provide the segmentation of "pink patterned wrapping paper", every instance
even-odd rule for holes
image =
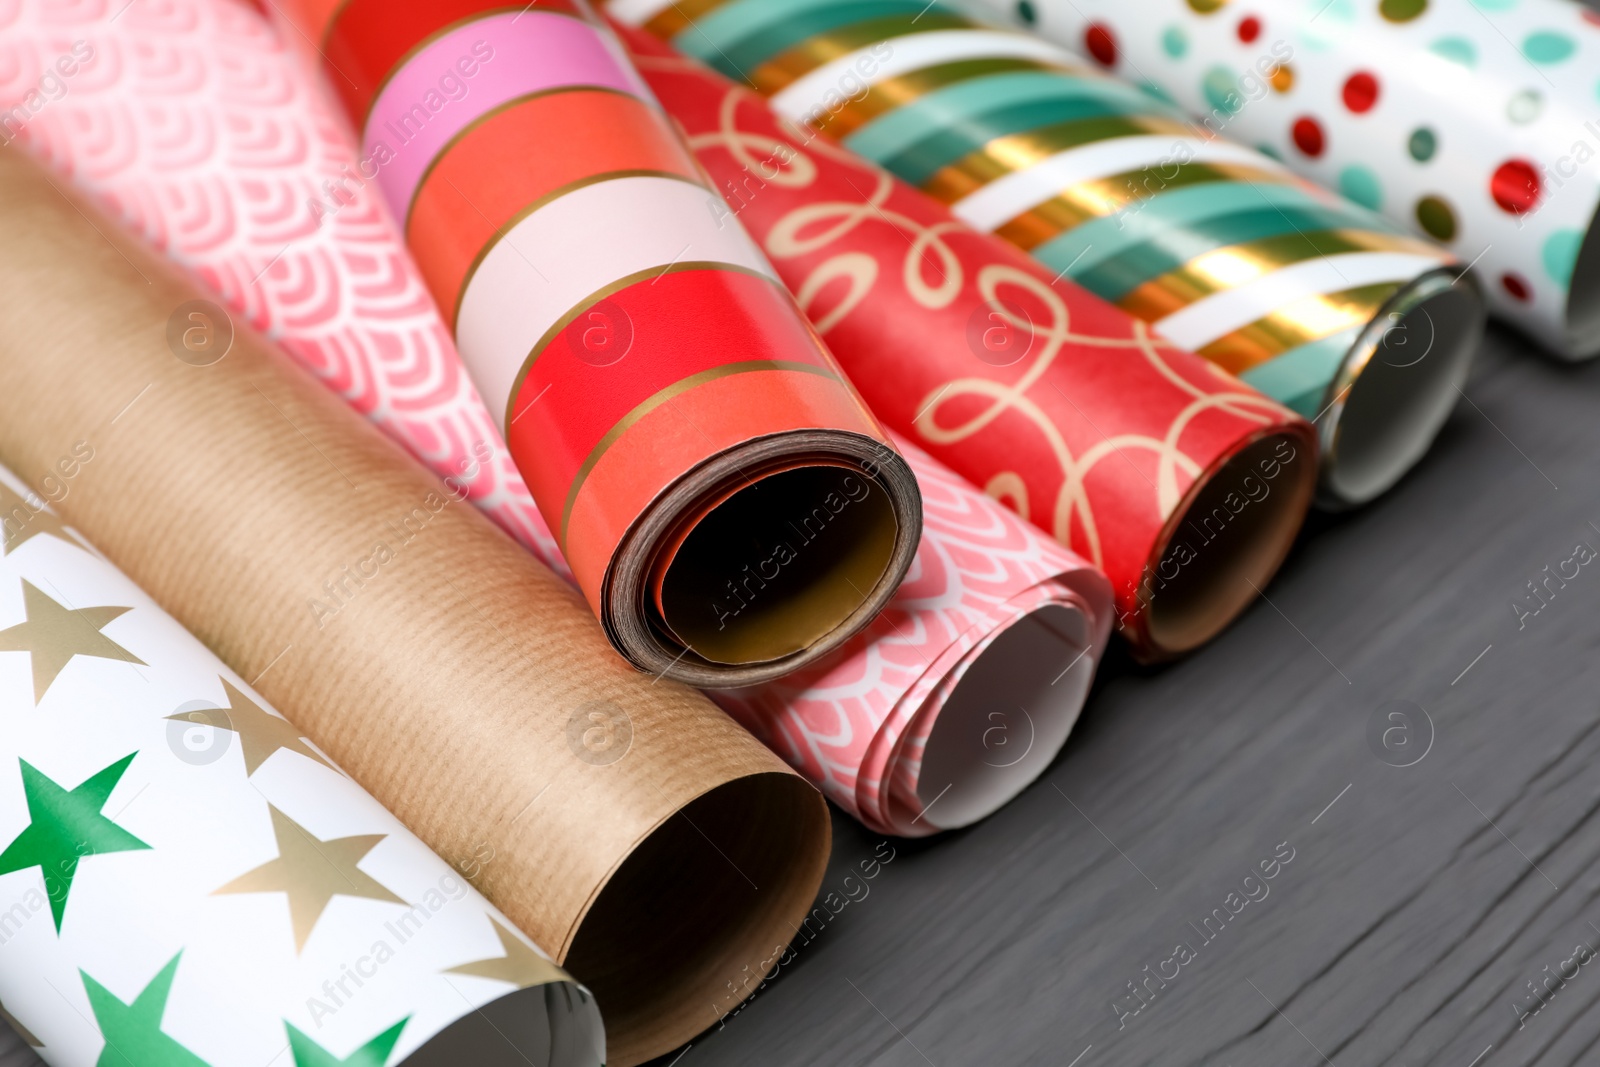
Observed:
[[[0,141],[22,143],[72,183],[96,195],[129,226],[201,279],[233,315],[273,340],[440,475],[466,487],[469,498],[559,574],[569,571],[462,364],[433,301],[371,182],[363,180],[351,135],[300,56],[256,10],[234,0],[0,0]]]
[[[301,58],[255,10],[235,0],[142,0],[127,7],[95,0],[0,0],[0,137],[24,144],[68,180],[96,195],[135,230],[199,277],[235,315],[274,340],[437,473],[469,488],[470,499],[559,574],[571,575],[475,389],[467,379],[444,325],[372,183],[361,180],[352,139]],[[917,836],[975,821],[1009,800],[1049,764],[1075,721],[1114,617],[1109,583],[1082,558],[1055,543],[904,440],[897,440],[924,492],[925,529],[912,570],[888,609],[849,645],[806,672],[754,689],[713,694],[727,709],[849,812],[880,832]],[[943,771],[966,770],[961,780],[924,781],[924,755],[938,722],[951,724]],[[71,76],[49,75],[62,54],[80,59]]]
[[[863,634],[812,668],[751,690],[713,692],[714,699],[847,811],[874,830],[904,836],[921,836],[968,824],[998,808],[1032,782],[1051,762],[1075,722],[1109,635],[1113,614],[1110,582],[1087,563],[975,488],[901,436],[894,440],[917,476],[924,503],[924,530],[915,561],[895,599]],[[937,723],[947,727],[945,772],[925,780],[925,750]]]

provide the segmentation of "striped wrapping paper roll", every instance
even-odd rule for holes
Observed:
[[[1374,214],[1320,192],[1259,152],[1215,141],[1175,108],[1085,67],[1060,48],[1024,34],[988,29],[938,0],[875,0],[871,3],[799,0],[612,0],[607,10],[770,96],[781,115],[823,130],[944,202],[965,223],[1009,238],[1056,272],[1155,325],[1159,331],[1317,421],[1323,449],[1322,499],[1332,507],[1362,503],[1387,489],[1423,454],[1451,408],[1482,330],[1482,304],[1454,256],[1410,236]]]
[[[896,441],[917,475],[924,505],[923,537],[914,564],[896,597],[868,630],[829,657],[795,674],[760,687],[713,694],[721,704],[851,815],[878,832],[913,837],[970,825],[1010,801],[1045,770],[1066,740],[1086,697],[1111,627],[1111,597],[1108,582],[1077,555],[1061,548],[907,441]]]
[[[1131,78],[1147,83],[1200,117],[1208,128],[1233,140],[1262,146],[1299,172],[1457,250],[1485,279],[1491,311],[1531,333],[1556,354],[1575,359],[1600,355],[1600,13],[1568,0],[1355,0],[1313,4],[1289,0],[1026,0],[984,0],[987,5]]]
[[[11,472],[0,469],[0,699],[7,721],[0,743],[0,995],[6,1020],[54,1067],[228,1067],[364,1065],[540,1064],[600,1067],[606,1045],[595,1002],[482,897],[214,655],[99,554]],[[86,438],[43,473],[43,485],[60,494],[101,457]]]
[[[1048,271],[1013,245],[954,221],[947,208],[821,135],[785,123],[767,103],[641,31],[622,29],[637,64],[746,228],[756,236],[867,400],[885,422],[1092,562],[1112,580],[1121,631],[1143,660],[1175,655],[1208,640],[1259,594],[1286,554],[1311,498],[1317,476],[1312,426],[1217,367],[1154,336],[1146,324]]]
[[[465,503],[458,483],[441,482],[307,374],[244,327],[202,357],[187,342],[197,289],[73,189],[62,187],[17,148],[0,148],[0,459],[22,473],[53,471],[82,439],[95,459],[42,485],[60,512],[419,837],[455,865],[481,893],[592,990],[606,1017],[608,1062],[626,1067],[666,1052],[714,1022],[731,979],[782,949],[813,898],[828,860],[828,809],[816,791],[697,691],[634,671],[610,649],[583,599]]]
[[[574,0],[542,0],[514,9],[474,0],[396,6],[383,0],[300,0],[293,7],[362,136],[358,172],[381,189],[453,331],[461,353],[582,590],[616,646],[640,668],[700,684],[746,685],[783,674],[841,645],[882,607],[909,564],[919,536],[915,481],[755,247],[737,226],[722,226],[710,191],[608,29]],[[778,573],[755,597],[741,583],[742,569],[771,563]],[[793,556],[784,551],[790,528],[807,528],[815,547]]]

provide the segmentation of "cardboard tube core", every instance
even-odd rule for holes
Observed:
[[[777,962],[822,880],[832,836],[828,816],[812,787],[791,775],[766,773],[736,779],[701,795],[667,820],[625,860],[589,908],[563,964],[594,993],[605,1013],[611,1063],[636,1063],[682,1044],[738,1006]]]
[[[860,469],[831,465],[809,465],[776,472],[737,489],[695,524],[666,565],[659,602],[662,623],[679,641],[712,662],[735,664],[768,662],[803,651],[840,626],[862,606],[887,573],[893,557],[897,522],[888,496]]]
[[[1574,358],[1588,357],[1600,352],[1600,208],[1597,209],[1579,251],[1571,278],[1566,310],[1567,330]]]
[[[1158,562],[1148,570],[1139,595],[1144,602],[1144,621],[1153,659],[1180,654],[1207,642],[1231,622],[1268,582],[1283,561],[1301,524],[1316,483],[1317,470],[1311,442],[1306,436],[1271,432],[1248,441],[1219,465],[1211,476],[1197,481],[1174,515],[1156,549]]]
[[[1079,715],[1091,684],[1098,659],[1087,646],[1093,632],[1081,608],[1052,602],[1017,619],[990,643],[979,650],[941,710],[924,748],[917,789],[922,818],[937,829],[952,829],[972,824],[992,814],[1033,782],[1059,753]]]
[[[1452,269],[1427,274],[1397,294],[1358,339],[1330,387],[1329,407],[1320,424],[1325,451],[1321,503],[1336,510],[1366,503],[1386,491],[1423,456],[1456,403],[1487,315],[1475,288]]]

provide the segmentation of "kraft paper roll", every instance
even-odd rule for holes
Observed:
[[[1350,0],[1324,10],[1285,0],[1231,6],[1224,1],[986,0],[987,5],[1127,77],[1150,83],[1228,139],[1265,147],[1299,173],[1450,247],[1477,265],[1492,312],[1524,329],[1558,355],[1577,360],[1600,352],[1600,13],[1568,0],[1533,0],[1491,4],[1460,0]]]
[[[1323,446],[1322,500],[1335,507],[1365,503],[1392,485],[1426,450],[1452,406],[1482,330],[1483,308],[1458,259],[1355,205],[1318,190],[1259,152],[1215,141],[1176,108],[1085,67],[1062,49],[1028,35],[987,28],[947,4],[900,0],[858,6],[820,0],[612,0],[606,10],[623,22],[641,25],[731,77],[746,77],[787,119],[817,127],[948,205],[957,219],[1015,242],[1058,274],[1149,322],[1166,338],[1215,362],[1316,422]]]
[[[360,173],[381,190],[452,330],[460,352],[584,595],[620,651],[642,669],[703,685],[753,685],[814,661],[864,627],[892,594],[918,543],[916,482],[748,236],[710,210],[717,201],[611,33],[581,2],[542,0],[512,9],[483,0],[395,6],[384,0],[305,0],[290,6],[360,134]],[[784,561],[779,577],[754,601],[736,594],[739,568],[771,557],[789,527],[818,522],[817,549]]]
[[[8,1020],[46,1062],[60,1067],[115,1063],[257,1067],[265,1063],[549,1064],[595,1067],[605,1062],[604,1035],[593,998],[244,682],[87,543],[11,472],[0,469],[0,697],[7,723],[0,749],[0,991]],[[48,488],[66,488],[105,457],[85,440],[43,474]]]
[[[968,825],[990,815],[1032,783],[1052,763],[1078,717],[1112,628],[1110,584],[1083,559],[1055,544],[906,440],[897,442],[917,476],[924,504],[923,533],[915,563],[894,599],[869,629],[817,665],[764,686],[715,694],[719,702],[848,812],[876,831],[913,838]]]
[[[25,473],[48,470],[81,439],[96,452],[57,500],[61,512],[440,855],[466,869],[475,887],[593,991],[606,1016],[610,1062],[633,1064],[669,1049],[715,1020],[711,1005],[729,980],[785,943],[820,882],[829,845],[826,812],[818,794],[696,692],[634,672],[611,651],[578,596],[315,381],[242,329],[218,361],[201,367],[167,330],[185,315],[195,291],[87,204],[71,200],[15,148],[0,153],[0,459]]]
[[[963,226],[941,205],[820,135],[784,122],[765,102],[641,32],[624,30],[638,64],[741,222],[759,240],[864,396],[886,423],[1088,559],[1111,579],[1121,630],[1141,658],[1155,659],[1185,651],[1209,639],[1258,596],[1288,551],[1310,501],[1316,477],[1316,443],[1310,424],[1202,359],[1152,335],[1145,323],[1059,278],[1006,242]]]

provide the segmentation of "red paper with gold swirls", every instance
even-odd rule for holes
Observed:
[[[689,135],[689,143],[741,223],[754,235],[876,414],[890,426],[1093,562],[1110,577],[1124,621],[1139,610],[1141,581],[1164,526],[1196,479],[1247,438],[1284,428],[1313,448],[1304,420],[1218,368],[1154,335],[1143,322],[1050,273],[1018,249],[955,221],[946,207],[827,139],[781,120],[766,102],[638,30],[620,30],[651,90]]]

